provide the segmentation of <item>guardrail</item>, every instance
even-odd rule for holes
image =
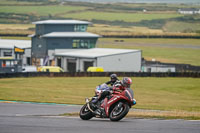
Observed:
[[[106,77],[110,76],[110,74],[114,73],[118,75],[120,77],[185,77],[200,78],[200,72],[171,72],[163,73],[159,72],[155,73],[139,72],[66,72],[58,73],[40,72],[30,72],[26,73],[0,73],[0,78],[8,78],[25,77]]]
[[[200,35],[102,35],[103,38],[182,38],[186,39],[184,38],[193,39],[200,39]],[[26,37],[30,34],[0,34],[0,36],[4,37],[3,36],[18,37]]]

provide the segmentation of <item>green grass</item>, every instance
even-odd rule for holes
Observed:
[[[21,2],[14,0],[1,0],[0,5],[31,5],[29,4],[39,5],[43,3],[40,2],[34,2],[20,1]]]
[[[114,40],[124,40],[122,41],[130,43],[145,44],[163,44],[174,45],[172,44],[181,45],[186,45],[190,46],[191,45],[195,45],[200,46],[200,42],[199,39],[172,39],[168,38],[170,39],[165,38],[167,39],[163,38],[165,39],[161,38],[129,38],[131,39],[123,38],[100,38],[99,41],[101,42],[105,42],[112,43],[116,41]]]
[[[38,77],[36,78],[20,78],[0,79],[0,99],[3,100],[31,101],[36,102],[52,102],[57,103],[80,104],[84,104],[85,97],[90,97],[94,95],[94,90],[96,86],[108,80],[108,77],[75,77],[71,78],[67,77],[63,78],[62,77],[58,78]],[[137,99],[137,103],[136,108],[147,109],[174,110],[183,111],[193,111],[200,112],[200,79],[196,78],[140,78],[132,77],[133,81],[133,86],[135,93],[135,98]]]
[[[101,39],[98,43],[98,47],[109,48],[113,48],[132,49],[138,49],[142,50],[142,56],[146,59],[150,60],[154,58],[155,59],[158,61],[173,63],[181,63],[195,65],[200,65],[199,59],[200,55],[200,49],[186,48],[179,48],[173,47],[173,44],[180,46],[182,45],[189,46],[200,46],[200,42],[199,39]],[[124,40],[124,42],[122,43],[117,43],[113,41],[115,40]],[[162,47],[158,45],[161,44],[165,44],[170,46],[164,47]],[[152,46],[151,44],[156,44]]]
[[[179,17],[183,15],[177,14],[173,14],[175,13],[169,14],[168,13],[162,14],[158,13],[154,14],[136,13],[118,13],[102,12],[88,11],[86,12],[81,12],[69,14],[66,14],[61,17],[65,17],[68,18],[85,19],[90,20],[95,19],[100,20],[113,21],[117,21],[134,22],[138,22],[144,20],[162,19],[166,19]]]
[[[99,11],[101,12],[91,11],[83,11],[90,8],[87,7],[71,6],[50,5],[48,6],[1,6],[0,11],[0,13],[13,13],[28,14],[32,14],[42,16],[46,16],[50,14],[53,15],[60,14],[59,16],[67,18],[82,19],[91,20],[93,19],[111,21],[117,21],[134,22],[138,22],[144,20],[163,19],[175,18],[177,17],[184,16],[179,14],[173,13],[153,13],[149,14],[143,13],[131,13],[109,12],[105,12]],[[71,13],[66,13],[69,12]]]
[[[190,16],[178,14],[177,10],[181,8],[194,8],[198,9],[199,5],[170,4],[143,4],[145,3],[139,4],[126,4],[124,3],[106,4],[74,2],[65,2],[64,5],[61,1],[53,0],[36,2],[32,1],[1,0],[0,5],[0,23],[5,23],[3,24],[10,23],[30,23],[33,21],[48,19],[71,19],[86,20],[101,24],[105,24],[123,26],[129,27],[131,26],[144,27],[158,29],[164,31],[174,32],[199,33],[199,19],[198,15],[190,15]],[[143,13],[143,9],[147,9],[147,12]],[[175,23],[169,23],[173,21]],[[153,32],[154,35],[157,34]],[[180,21],[184,21],[183,23]]]
[[[200,31],[200,23],[193,23],[179,22],[175,22],[171,21],[173,22],[169,22],[164,26],[164,30],[166,30],[168,32],[189,32]]]
[[[0,9],[0,13],[13,13],[28,14],[32,14],[41,16],[45,16],[50,15],[48,14],[54,15],[62,13],[66,13],[72,11],[83,10],[88,9],[84,7],[72,6],[64,6],[54,5],[50,5],[48,6],[1,6]]]

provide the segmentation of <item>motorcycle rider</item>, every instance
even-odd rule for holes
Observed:
[[[119,81],[116,85],[115,83],[116,88],[115,86],[114,89],[121,90],[125,90],[126,88],[130,88],[130,87],[132,83],[132,82],[131,78],[127,77],[124,77],[120,83]]]
[[[111,93],[112,89],[113,91],[118,90],[122,90],[122,91],[126,89],[126,88],[130,88],[130,87],[132,83],[132,82],[131,78],[125,77],[120,81],[121,80],[115,80],[117,81],[113,84],[111,91],[104,91],[103,92],[99,94],[98,99],[94,102],[92,103],[96,104],[100,101],[104,99],[105,97],[110,95],[112,92]]]
[[[120,82],[119,80],[114,83],[112,88],[111,91],[104,91],[101,93],[99,95],[96,101],[92,103],[94,104],[92,105],[96,108],[97,108],[94,112],[96,113],[94,114],[102,115],[103,109],[98,107],[100,106],[100,102],[101,101],[107,97],[105,96],[108,96],[112,94],[112,91],[122,91],[126,89],[130,88],[130,87],[132,83],[132,82],[131,78],[127,77],[124,77]],[[134,104],[136,104],[136,100],[134,98]]]
[[[119,79],[118,79],[116,74],[111,74],[110,77],[110,81],[106,82],[107,85],[111,84],[109,85],[113,86],[113,84],[117,81],[119,81]]]
[[[116,84],[116,86],[118,87],[113,88],[113,91],[119,90],[123,90],[122,91],[126,89],[130,89],[130,87],[132,83],[132,82],[131,78],[127,77],[124,77],[121,82],[121,85],[119,84],[120,85]],[[133,100],[133,105],[137,104],[136,103],[136,101],[134,98]],[[117,85],[118,85],[119,86],[117,86]],[[133,91],[133,90],[132,89],[132,91]],[[133,98],[133,97],[132,96],[132,98]]]
[[[120,82],[120,80],[118,79],[116,74],[111,74],[110,77],[110,81],[108,81],[104,84],[109,85],[111,85],[110,89],[111,88],[112,89],[114,84],[117,82]],[[99,101],[103,99],[108,95],[110,94],[110,91],[104,91],[100,93],[98,97],[96,94],[97,98],[98,99],[93,100],[94,105],[95,104]]]

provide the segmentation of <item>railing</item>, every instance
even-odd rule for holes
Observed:
[[[30,72],[28,73],[0,73],[0,78],[8,78],[25,77],[108,77],[113,73],[117,74],[120,77],[187,77],[200,78],[200,72],[171,72],[163,73],[159,72],[157,73],[139,72],[74,72],[66,72],[58,73],[40,72]]]

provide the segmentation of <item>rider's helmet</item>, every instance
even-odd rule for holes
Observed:
[[[131,88],[130,87],[132,83],[132,82],[131,78],[127,77],[124,77],[121,82],[123,84],[121,85],[127,88]]]
[[[110,75],[111,81],[116,81],[118,79],[116,74],[112,74]]]

